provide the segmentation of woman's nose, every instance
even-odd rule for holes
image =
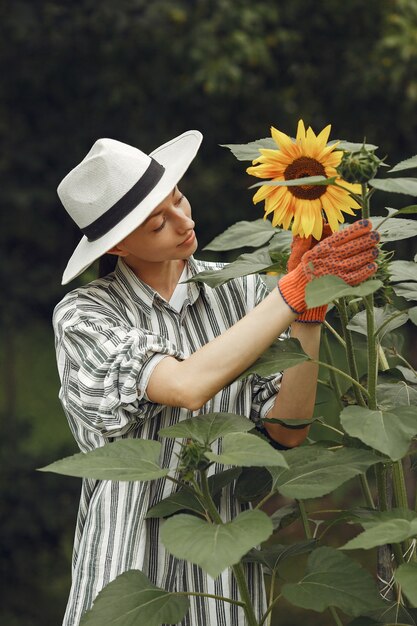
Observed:
[[[184,232],[191,230],[195,227],[195,223],[193,219],[189,216],[188,216],[181,210],[177,212],[177,227],[179,231],[183,233]]]

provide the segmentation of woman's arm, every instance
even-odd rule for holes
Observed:
[[[233,326],[198,350],[182,362],[170,357],[165,358],[158,363],[150,377],[147,387],[147,396],[153,402],[170,406],[179,406],[193,410],[197,410],[251,365],[294,320],[297,316],[284,301],[278,289],[274,289],[266,298]]]
[[[268,418],[293,419],[308,419],[312,417],[315,403],[318,371],[318,365],[310,362],[304,362],[285,371],[282,378],[280,390],[276,398],[274,405],[268,413]],[[305,352],[312,358],[318,360],[319,352],[321,329],[321,324],[300,323],[294,322],[291,327],[291,336],[299,340]],[[287,447],[299,446],[307,436],[309,428],[301,429],[290,429],[278,424],[273,424],[265,422],[264,427],[270,437]]]
[[[360,220],[342,231],[336,232],[303,254],[298,266],[279,280],[279,289],[275,289],[266,298],[235,325],[182,362],[178,363],[173,359],[165,358],[154,368],[147,387],[148,398],[153,402],[174,406],[180,406],[195,410],[200,408],[221,389],[232,381],[256,360],[263,352],[307,307],[305,300],[305,287],[314,278],[331,274],[337,275],[351,285],[356,285],[375,274],[377,267],[375,260],[378,253],[376,246],[380,235],[372,230],[372,223],[368,220]],[[281,417],[302,417],[295,412],[303,408],[303,414],[310,418],[314,401],[317,372],[311,362],[299,366],[294,373],[291,369],[285,375],[284,394],[282,388],[275,407]],[[296,336],[303,339],[305,352],[317,357],[319,330],[302,329],[297,326]],[[279,431],[274,430],[274,438],[283,435],[284,428],[279,426]],[[297,394],[301,399],[293,404]],[[278,440],[285,445],[285,441]]]

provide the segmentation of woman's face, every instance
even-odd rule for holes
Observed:
[[[197,248],[197,241],[194,231],[195,224],[191,217],[191,207],[186,197],[176,188],[160,203],[143,223],[113,248],[109,252],[123,257],[127,261],[132,260],[150,262],[161,262],[189,258]]]

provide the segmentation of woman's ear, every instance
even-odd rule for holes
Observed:
[[[128,253],[127,251],[122,249],[118,244],[107,251],[107,254],[110,254],[115,255],[120,257],[124,257],[128,255]]]

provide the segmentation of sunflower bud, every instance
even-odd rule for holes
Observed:
[[[362,146],[361,150],[356,152],[345,151],[340,164],[337,169],[338,173],[346,182],[353,183],[363,183],[367,182],[374,177],[378,169],[382,162],[371,150],[367,150],[365,146]]]
[[[190,439],[183,444],[183,445],[180,457],[180,461],[179,470],[184,480],[191,480],[194,471],[205,469],[209,464],[209,460],[204,456],[207,450],[206,446]]]

